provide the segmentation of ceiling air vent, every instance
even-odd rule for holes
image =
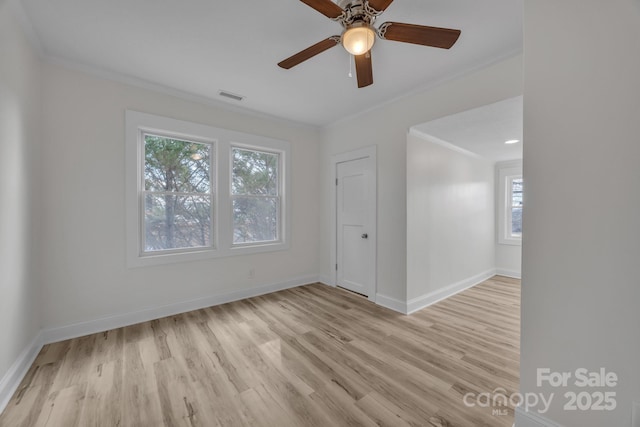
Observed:
[[[220,89],[219,94],[220,96],[232,99],[236,101],[242,101],[245,97],[241,95],[235,94],[227,91],[221,90]]]

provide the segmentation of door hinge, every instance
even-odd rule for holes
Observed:
[[[338,265],[336,262],[335,266],[336,272],[338,269]]]
[[[336,178],[335,183],[337,187],[338,184],[338,178]]]

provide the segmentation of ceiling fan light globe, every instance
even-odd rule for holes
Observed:
[[[348,28],[342,35],[342,43],[344,48],[352,55],[361,55],[369,51],[375,43],[375,32],[371,27],[365,26]]]

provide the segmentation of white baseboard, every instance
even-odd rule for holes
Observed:
[[[548,419],[534,412],[530,411],[526,411],[520,407],[516,407],[515,412],[515,427],[563,427],[563,426]]]
[[[496,274],[496,269],[491,269],[433,292],[410,300],[405,302],[379,293],[376,296],[376,303],[382,306],[403,314],[410,314],[435,303],[483,282]]]
[[[218,294],[196,299],[174,303],[162,306],[149,308],[138,311],[112,315],[97,319],[64,326],[46,329],[42,331],[42,343],[46,344],[79,337],[160,318],[199,309],[257,296],[303,285],[318,282],[318,276],[306,276],[296,278],[283,282],[269,284],[222,294]]]
[[[7,405],[39,353],[43,345],[42,340],[42,333],[38,332],[36,336],[32,341],[21,353],[0,381],[0,414],[4,410]]]
[[[405,302],[379,293],[376,293],[376,304],[380,305],[384,307],[398,312],[403,314],[407,314],[406,310],[407,306]]]
[[[336,286],[336,284],[334,278],[328,276],[322,275],[320,275],[318,280],[320,283],[334,287]]]
[[[495,274],[512,278],[521,279],[521,273],[520,271],[504,269],[500,268],[496,268]]]
[[[406,308],[406,314],[410,314],[433,304],[437,302],[450,297],[458,293],[474,286],[494,276],[496,273],[496,269],[491,269],[481,273],[432,292],[407,301]]]

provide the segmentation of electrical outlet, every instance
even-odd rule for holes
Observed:
[[[254,279],[255,277],[255,270],[254,268],[250,268],[248,272],[248,278],[250,279]]]

